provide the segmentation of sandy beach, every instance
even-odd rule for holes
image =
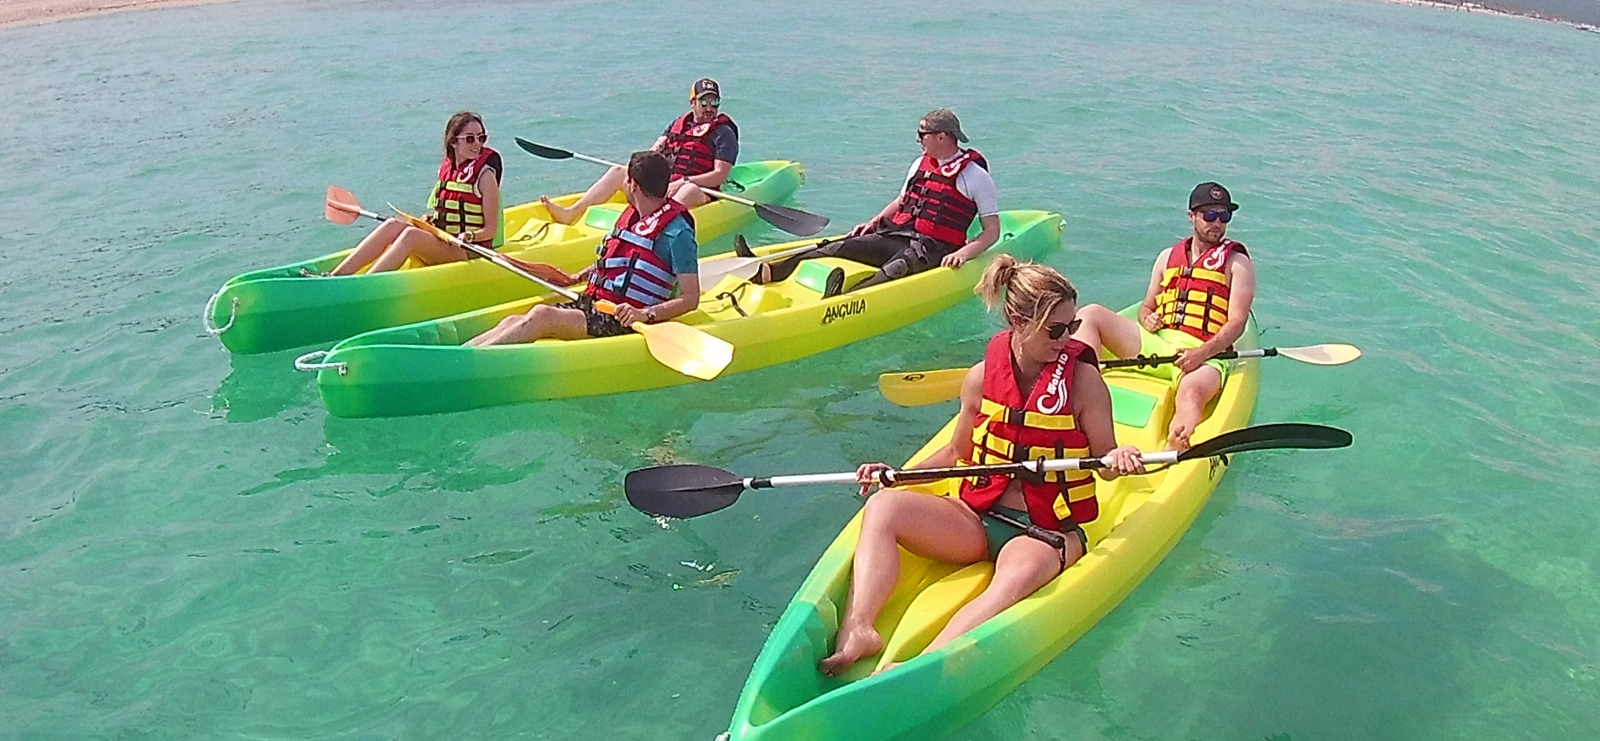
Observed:
[[[50,22],[119,11],[188,6],[226,2],[232,0],[0,0],[0,28]],[[1426,6],[1449,10],[1484,13],[1509,17],[1524,17],[1572,26],[1585,30],[1600,30],[1591,25],[1534,12],[1518,12],[1500,8],[1487,7],[1476,3],[1433,0],[1382,0],[1404,4]]]
[[[0,28],[49,22],[119,11],[197,5],[230,1],[226,0],[0,0]]]
[[[1455,0],[1381,0],[1387,2],[1462,12],[1477,13],[1510,18],[1523,18],[1559,24],[1591,32],[1599,30],[1593,25],[1576,20],[1554,16],[1547,13],[1490,6],[1478,3]]]

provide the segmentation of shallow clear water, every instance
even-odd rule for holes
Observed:
[[[370,202],[420,203],[432,178],[442,121],[460,107],[481,111],[508,164],[508,201],[580,188],[598,173],[579,163],[541,162],[514,150],[514,134],[611,157],[645,146],[682,107],[687,83],[704,74],[720,79],[749,158],[799,158],[810,172],[798,204],[848,225],[877,211],[903,177],[921,112],[952,105],[993,165],[1005,207],[1057,209],[1069,220],[1060,266],[1090,299],[1120,306],[1137,299],[1155,253],[1181,234],[1187,189],[1216,177],[1244,204],[1230,234],[1250,244],[1261,276],[1257,312],[1269,344],[1358,343],[1367,356],[1349,367],[1269,364],[1255,419],[1338,424],[1357,435],[1351,451],[1242,455],[1188,537],[1129,599],[1079,643],[958,738],[1567,738],[1600,736],[1600,505],[1597,501],[1600,229],[1600,37],[1553,25],[1354,1],[1187,3],[921,3],[893,9],[828,1],[700,5],[670,17],[661,3],[244,3],[114,15],[0,32],[0,209],[12,217],[0,244],[0,711],[6,738],[709,738],[722,729],[763,637],[817,556],[858,505],[845,491],[755,493],[720,515],[663,527],[625,506],[621,474],[656,460],[697,461],[755,474],[843,470],[862,460],[904,460],[952,410],[894,408],[874,392],[877,373],[971,363],[995,323],[972,301],[920,325],[785,366],[664,391],[397,420],[331,420],[293,354],[232,358],[200,328],[202,303],[231,274],[333,251],[359,235],[321,220],[322,190],[341,183]]]

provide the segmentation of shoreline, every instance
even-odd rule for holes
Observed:
[[[234,0],[6,0],[0,3],[0,29],[20,26],[37,25],[79,18],[125,11],[194,6],[230,2]],[[1523,18],[1563,25],[1583,31],[1600,33],[1600,25],[1552,16],[1543,13],[1511,9],[1462,0],[1379,0],[1385,2],[1459,12],[1480,13],[1511,18]]]
[[[1533,11],[1524,11],[1492,6],[1474,2],[1441,0],[1379,0],[1383,2],[1459,12],[1477,13],[1510,18],[1521,18],[1567,26],[1582,31],[1600,33],[1600,26],[1593,24],[1553,16]]]
[[[6,0],[0,3],[0,29],[41,24],[124,11],[193,6],[229,2],[233,0]]]

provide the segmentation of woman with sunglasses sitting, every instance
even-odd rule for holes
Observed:
[[[444,133],[444,157],[439,169],[438,180],[429,198],[430,220],[435,226],[468,242],[492,249],[500,247],[504,242],[499,185],[504,168],[500,154],[487,146],[486,128],[480,115],[463,110],[450,118]],[[335,276],[350,275],[369,265],[368,274],[398,269],[411,256],[429,265],[472,259],[476,255],[396,219],[389,219],[375,229],[330,273]]]
[[[1253,265],[1244,244],[1225,238],[1228,224],[1237,208],[1226,188],[1215,182],[1204,182],[1191,192],[1188,215],[1193,233],[1161,253],[1155,262],[1148,289],[1138,312],[1138,323],[1099,305],[1086,305],[1077,315],[1084,323],[1073,337],[1121,359],[1141,355],[1178,356],[1176,363],[1142,370],[1177,382],[1175,412],[1169,427],[1168,448],[1185,450],[1207,403],[1220,391],[1229,363],[1211,358],[1231,348],[1246,328],[1255,291]]]
[[[865,506],[846,608],[833,653],[819,663],[821,672],[838,676],[859,660],[882,651],[883,641],[873,624],[898,582],[901,547],[923,557],[959,564],[995,560],[994,578],[981,594],[958,611],[924,651],[932,651],[1033,593],[1083,556],[1088,546],[1081,525],[1099,515],[1093,475],[1087,471],[1047,472],[1039,482],[994,475],[962,481],[958,497],[945,497],[892,488],[874,494]],[[1093,350],[1069,336],[1076,327],[1076,289],[1056,270],[1001,254],[986,269],[976,289],[991,309],[1001,302],[1007,327],[990,340],[983,360],[967,373],[961,392],[961,407],[951,442],[913,468],[1014,462],[1036,458],[1109,457],[1110,466],[1097,472],[1105,480],[1144,471],[1137,447],[1116,445],[1110,393],[1099,372]],[[1051,541],[1036,537],[986,514],[995,512],[1045,530]],[[857,472],[864,496],[885,464],[865,464]],[[1055,504],[1064,498],[1071,513],[1059,518]]]
[[[709,201],[704,191],[720,189],[727,180],[739,154],[738,127],[730,117],[720,111],[720,86],[711,78],[703,78],[692,84],[690,92],[690,111],[673,121],[651,147],[665,156],[672,165],[672,178],[666,196],[688,208],[695,208]],[[540,199],[555,222],[566,224],[576,223],[590,206],[608,201],[621,190],[625,174],[622,168],[613,167],[597,181],[572,206],[562,206],[544,196]]]

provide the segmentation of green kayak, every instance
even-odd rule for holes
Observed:
[[[572,341],[554,340],[481,348],[460,344],[491,328],[505,316],[525,312],[536,303],[564,301],[549,295],[441,319],[365,333],[298,359],[297,368],[318,373],[318,387],[330,413],[343,417],[412,415],[556,398],[624,392],[687,383],[695,380],[669,369],[652,358],[640,334]],[[877,268],[833,257],[806,261],[789,280],[762,286],[730,274],[703,292],[700,307],[679,320],[734,345],[734,356],[724,375],[755,369],[802,358],[911,324],[973,297],[973,287],[990,259],[1003,252],[1034,261],[1059,248],[1063,222],[1058,214],[1040,211],[1008,211],[1000,214],[1002,237],[996,245],[958,270],[940,268],[831,298],[822,295],[828,273],[836,267],[845,270],[848,286],[876,272]],[[758,254],[770,254],[814,243],[815,239],[759,248]],[[732,254],[702,260],[702,270],[711,270],[711,259],[737,260]]]
[[[215,335],[233,353],[261,353],[336,341],[367,331],[441,317],[541,294],[538,287],[483,260],[410,267],[391,272],[337,277],[306,277],[333,269],[349,250],[305,261],[243,274],[228,280],[208,302],[203,317],[208,333]],[[594,249],[613,226],[624,205],[619,194],[616,201],[592,207],[578,223],[569,226],[549,222],[547,212],[538,201],[507,208],[504,254],[521,260],[547,263],[574,271],[593,259]],[[761,203],[781,203],[791,198],[805,179],[801,165],[781,160],[736,164],[724,190]],[[749,226],[756,218],[751,208],[718,199],[694,210],[697,237],[704,243]],[[577,200],[579,193],[553,199],[567,205]]]

